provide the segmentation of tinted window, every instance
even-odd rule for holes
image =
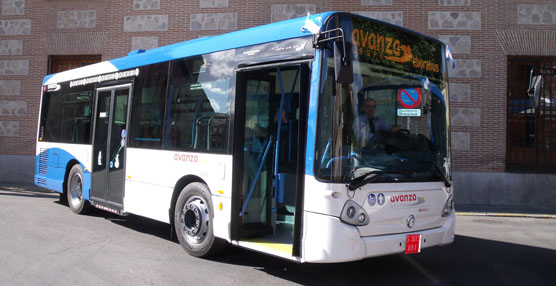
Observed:
[[[234,70],[233,63],[234,51],[225,51],[207,55],[178,60],[171,63],[168,110],[169,110],[166,132],[166,145],[167,149],[205,151],[223,153],[227,151],[230,119],[230,109]]]
[[[64,100],[64,94],[60,91],[55,92],[49,92],[43,94],[41,117],[40,129],[39,134],[39,141],[44,141],[59,142],[61,137],[62,131],[62,122],[61,118],[63,118]]]
[[[68,93],[65,99],[64,123],[64,127],[62,135],[62,142],[73,143],[78,143],[89,144],[90,142],[92,104],[92,91],[84,91],[80,92]]]
[[[161,63],[140,68],[139,74],[135,81],[133,103],[133,107],[131,125],[130,146],[135,147],[160,148],[162,142],[163,124],[167,78],[167,73],[168,63]]]

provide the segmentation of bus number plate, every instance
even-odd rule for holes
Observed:
[[[420,253],[421,249],[421,247],[422,235],[418,234],[416,235],[408,235],[406,239],[406,246],[405,253],[407,254]]]

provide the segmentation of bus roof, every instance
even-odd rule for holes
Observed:
[[[255,27],[214,36],[200,38],[143,51],[132,51],[126,56],[58,73],[45,76],[43,81],[43,85],[52,84],[99,75],[132,69],[142,66],[177,59],[209,53],[277,41],[302,37],[312,35],[307,31],[303,31],[302,28],[305,24],[307,17],[297,18]],[[444,45],[441,41],[408,29],[375,19],[368,19],[375,22],[394,27],[402,31],[426,38],[439,44]],[[311,15],[312,19],[319,19],[324,24],[328,18],[336,14],[351,14],[346,12],[339,12],[335,11]]]
[[[140,52],[135,51],[126,56],[55,74],[47,75],[43,81],[43,85],[64,82],[70,80],[119,71],[126,70],[137,67],[160,62],[219,51],[276,41],[307,36],[311,35],[310,32],[305,32],[301,29],[305,23],[306,17],[299,17],[301,18],[292,19],[215,36],[200,38],[174,44]],[[312,17],[320,18],[322,23],[336,12],[328,12],[319,14],[313,15]]]

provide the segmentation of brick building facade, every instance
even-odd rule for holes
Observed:
[[[427,0],[421,1],[375,0],[317,1],[313,0],[256,1],[252,0],[130,0],[118,1],[18,0],[1,0],[0,33],[0,181],[28,180],[32,182],[40,87],[44,76],[62,61],[78,57],[107,60],[127,55],[129,51],[141,48],[148,49],[181,41],[243,29],[272,22],[324,11],[347,11],[375,18],[421,32],[448,43],[455,58],[455,69],[450,71],[451,119],[454,175],[457,191],[456,201],[463,204],[517,206],[533,206],[545,208],[556,208],[556,199],[552,199],[556,177],[556,118],[548,118],[543,137],[547,144],[544,153],[529,154],[511,144],[511,140],[532,135],[528,133],[512,137],[515,131],[512,124],[510,86],[519,81],[527,85],[528,75],[510,76],[512,63],[531,61],[556,66],[556,4],[550,0]]]

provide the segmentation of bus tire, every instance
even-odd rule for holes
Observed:
[[[188,254],[197,257],[207,257],[217,254],[223,247],[226,242],[214,236],[213,225],[213,211],[210,192],[205,184],[196,182],[187,185],[182,190],[176,202],[174,210],[174,227],[180,244]]]
[[[79,214],[84,214],[88,212],[90,207],[89,203],[84,199],[82,194],[83,190],[83,174],[81,166],[79,164],[75,164],[71,169],[68,176],[67,185],[67,201],[70,208],[74,213]]]

